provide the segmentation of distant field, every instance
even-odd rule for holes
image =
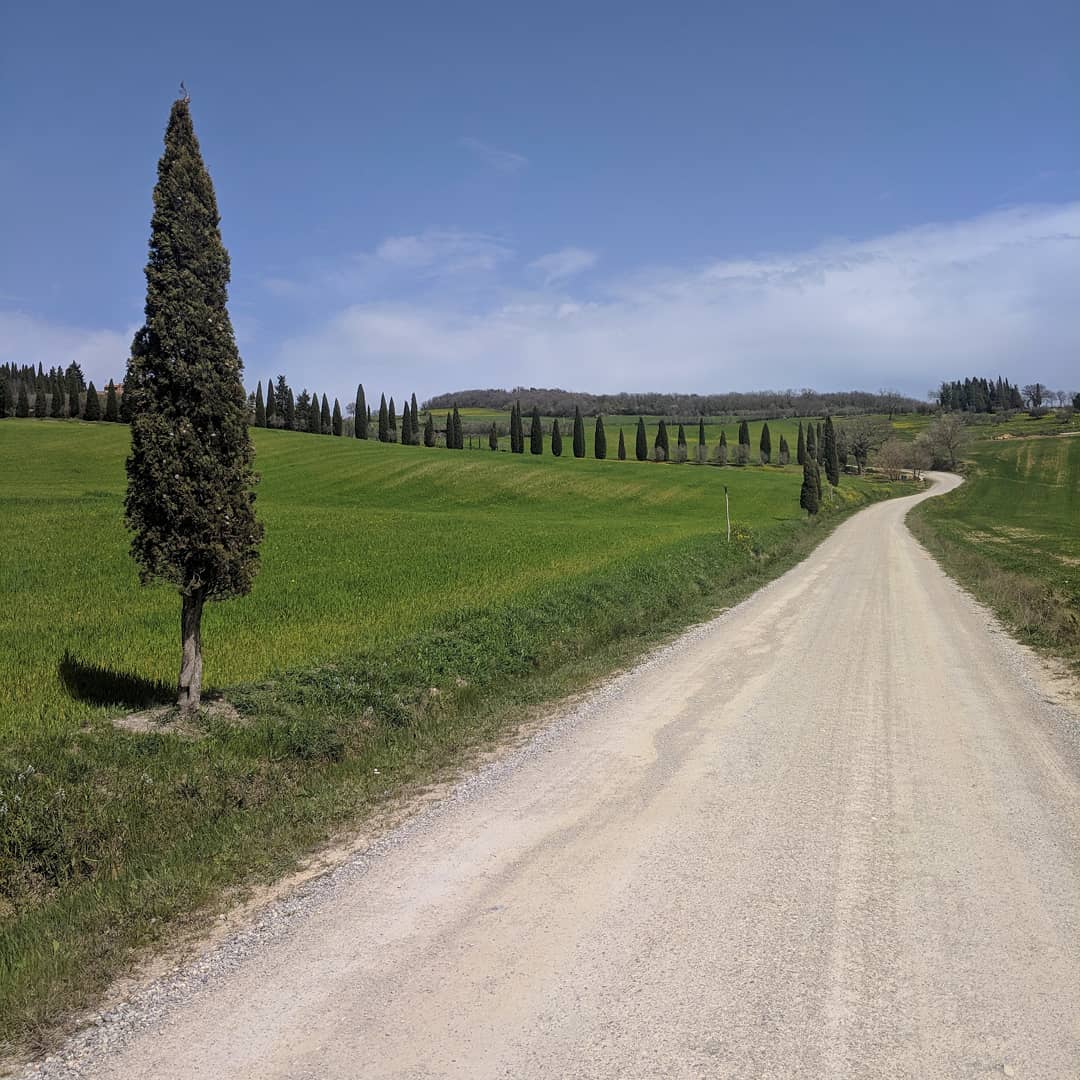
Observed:
[[[967,482],[951,495],[922,503],[908,518],[914,531],[942,561],[946,568],[976,595],[994,607],[1023,638],[1080,665],[1080,436],[1070,437],[992,440],[983,438],[972,445],[969,455],[973,466]],[[1017,418],[1009,433],[1037,425],[1052,429],[1051,421]]]
[[[583,685],[693,619],[748,593],[809,551],[839,515],[810,524],[798,508],[799,468],[708,468],[426,449],[257,429],[258,513],[267,525],[261,570],[251,597],[208,607],[204,628],[207,685],[225,689],[242,722],[204,717],[192,732],[133,734],[114,728],[110,716],[171,699],[178,657],[178,600],[167,588],[139,588],[121,518],[128,430],[120,425],[5,419],[0,428],[0,585],[6,604],[0,632],[0,804],[0,1042],[47,1030],[66,1009],[89,1000],[142,946],[155,942],[179,915],[211,909],[228,885],[277,874],[303,852],[392,796],[460,762],[466,750],[496,735],[516,710]],[[845,477],[835,510],[889,495],[889,485]],[[723,485],[731,492],[734,543],[723,540]]]

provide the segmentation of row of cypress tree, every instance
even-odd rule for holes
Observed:
[[[14,403],[15,418],[58,419],[80,419],[91,422],[103,421],[117,423],[130,421],[130,397],[125,397],[111,378],[108,382],[102,404],[102,396],[96,389],[92,381],[80,390],[77,382],[68,384],[65,380],[58,383],[47,377],[31,391],[27,380],[20,381]],[[6,414],[9,383],[0,383],[0,415]]]
[[[831,417],[825,417],[824,426],[808,423],[805,437],[800,422],[798,451],[803,469],[803,480],[800,491],[800,505],[812,518],[819,512],[822,500],[822,490],[821,472],[823,467],[830,485],[834,488],[840,483],[840,465],[837,432]]]

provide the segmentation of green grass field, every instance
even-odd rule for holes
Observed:
[[[947,570],[1000,613],[1008,624],[1025,640],[1080,665],[1080,437],[1059,437],[974,441],[968,454],[972,464],[967,482],[953,494],[921,504],[908,519],[917,536],[940,558]],[[1026,423],[1050,431],[1063,425],[1022,418],[1014,423],[1023,432]]]
[[[178,660],[178,600],[167,588],[139,588],[121,519],[127,428],[103,424],[4,420],[0,429],[0,581],[7,607],[0,633],[0,901],[0,1041],[49,1032],[66,1009],[87,1001],[139,951],[192,911],[210,912],[229,886],[276,874],[343,825],[461,760],[529,706],[585,684],[693,619],[746,594],[803,556],[849,508],[890,493],[888,485],[845,477],[834,511],[809,524],[798,508],[800,469],[700,467],[447,451],[257,430],[258,512],[267,525],[262,568],[250,597],[209,607],[204,628],[207,685],[225,690],[239,717],[205,716],[194,730],[137,734],[116,729],[111,717],[170,698]],[[736,542],[723,542],[723,485],[730,487]]]

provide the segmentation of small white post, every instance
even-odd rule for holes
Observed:
[[[727,527],[727,541],[730,545],[731,524],[730,515],[730,507],[728,486],[724,484],[725,498],[726,519]]]

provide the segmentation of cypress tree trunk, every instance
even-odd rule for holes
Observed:
[[[181,627],[182,649],[182,659],[178,685],[178,704],[182,712],[191,713],[200,709],[203,665],[201,646],[201,621],[205,600],[205,592],[200,589],[182,595]]]

